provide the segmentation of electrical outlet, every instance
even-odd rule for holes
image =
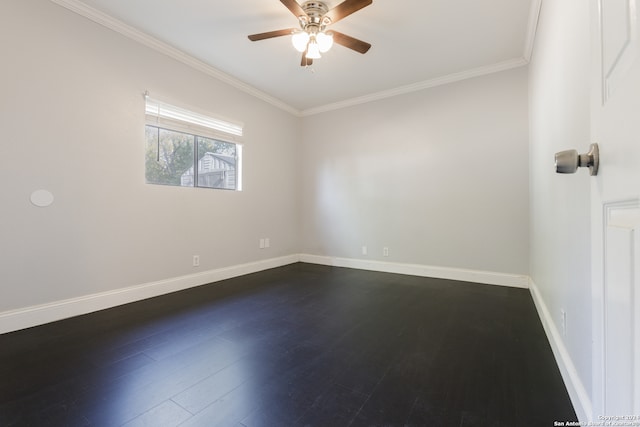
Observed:
[[[200,260],[199,255],[194,255],[193,258],[193,265],[194,267],[198,267],[200,264]]]
[[[265,238],[264,240],[265,242],[264,248],[265,246],[265,248],[269,248],[270,246],[270,238]]]
[[[265,239],[263,238],[262,237],[259,241],[259,247],[260,249],[264,249],[265,247]]]
[[[388,247],[384,247],[383,250],[383,255],[384,257],[388,257],[389,255],[389,249]]]
[[[562,335],[565,336],[566,336],[567,332],[567,318],[565,310],[561,309],[561,323]]]
[[[363,245],[362,248],[362,255],[366,255],[368,254],[368,250],[367,246]]]

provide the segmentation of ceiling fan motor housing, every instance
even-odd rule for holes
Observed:
[[[307,1],[302,6],[302,8],[305,12],[307,16],[303,16],[299,17],[301,23],[301,27],[306,30],[309,27],[322,30],[322,28],[330,24],[331,22],[330,18],[325,16],[329,10],[325,3],[314,1]]]

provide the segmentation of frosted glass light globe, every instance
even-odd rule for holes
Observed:
[[[330,33],[328,33],[321,32],[316,35],[316,41],[317,41],[320,52],[324,53],[330,50],[333,44],[333,35]]]
[[[312,38],[308,45],[307,51],[306,58],[311,59],[317,59],[321,58],[320,50],[318,44],[315,39]]]
[[[296,50],[302,53],[307,49],[307,44],[309,43],[310,35],[304,31],[298,31],[293,34],[291,39],[293,45]]]

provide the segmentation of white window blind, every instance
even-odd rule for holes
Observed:
[[[243,131],[242,125],[214,118],[162,102],[147,96],[145,109],[146,115],[146,124],[182,132],[193,133],[198,135],[231,142],[241,142]]]

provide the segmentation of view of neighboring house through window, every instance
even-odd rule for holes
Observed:
[[[146,144],[145,174],[147,183],[154,184],[236,190],[241,190],[241,147],[238,143],[220,140],[219,135],[233,139],[241,134],[242,130],[239,126],[206,117],[172,106],[147,99],[147,124],[145,128]],[[211,126],[222,127],[222,129],[211,128]]]
[[[237,169],[238,150],[236,144],[146,125],[146,133],[147,148],[146,155],[146,182],[154,184],[171,185],[193,187],[202,187],[237,190]]]

